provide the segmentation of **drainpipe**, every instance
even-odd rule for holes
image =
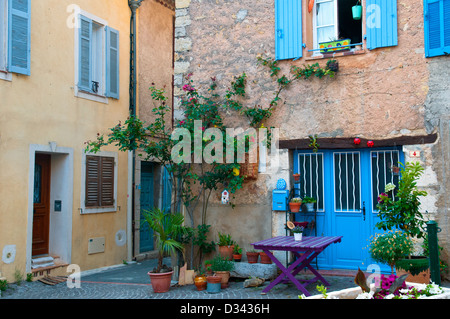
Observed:
[[[136,12],[143,0],[128,0],[128,4],[131,10],[130,29],[130,72],[129,95],[129,110],[130,116],[136,117],[136,103],[137,99],[136,94],[137,89],[136,64],[137,59],[136,54]],[[136,157],[135,150],[131,150],[128,155],[128,177],[129,175],[128,184],[127,222],[128,232],[127,230],[128,238],[128,260],[131,261],[134,254],[134,231],[135,209],[135,175]]]

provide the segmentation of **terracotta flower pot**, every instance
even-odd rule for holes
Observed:
[[[172,277],[173,271],[169,272],[163,273],[157,273],[147,272],[150,277],[151,282],[153,290],[156,293],[163,293],[169,291]]]
[[[303,203],[299,202],[301,203],[294,203],[290,202],[289,205],[291,213],[292,212],[299,212],[300,210],[301,204]]]
[[[221,277],[221,289],[224,289],[228,287],[229,286],[228,282],[230,277],[230,272],[228,271],[216,271],[215,274],[220,277]]]
[[[207,285],[207,277],[204,275],[199,275],[194,278],[194,283],[198,291],[201,291],[206,289]]]
[[[264,252],[260,252],[260,256],[261,260],[260,263],[263,264],[271,264],[272,262],[272,261],[268,255]]]
[[[259,254],[258,252],[246,252],[247,258],[248,263],[253,264],[251,263],[256,263],[258,262]]]
[[[230,245],[232,246],[219,246],[219,253],[221,257],[226,258],[231,261],[233,257],[232,257],[233,255],[234,245]]]
[[[233,254],[233,260],[236,262],[240,262],[242,258],[242,254]]]

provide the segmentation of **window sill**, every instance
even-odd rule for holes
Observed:
[[[313,56],[304,58],[307,61],[313,60],[328,59],[336,57],[350,56],[357,55],[365,54],[366,52],[366,50],[362,49],[363,50],[347,51],[331,53],[320,54]]]
[[[75,96],[81,98],[89,100],[106,104],[108,104],[108,99],[106,96],[97,94],[90,92],[84,91],[77,88],[75,94]]]
[[[0,78],[1,80],[10,81],[11,83],[12,79],[12,73],[8,72],[4,70],[0,70]]]
[[[109,207],[88,207],[90,208],[85,207],[80,209],[80,214],[83,215],[101,213],[110,213],[117,212],[117,207],[107,206]]]

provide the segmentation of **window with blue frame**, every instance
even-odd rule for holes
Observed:
[[[351,45],[345,48],[351,49],[357,45],[362,45],[365,37],[367,49],[371,50],[383,47],[394,46],[398,45],[397,26],[397,0],[361,0],[362,5],[366,8],[362,11],[366,14],[365,18],[366,24],[362,25],[363,18],[353,19],[352,7],[356,4],[356,0],[315,0],[311,10],[308,5],[310,1],[300,0],[275,0],[275,55],[278,60],[303,58],[305,49],[305,55],[309,56],[327,52],[321,51],[321,44],[327,41],[342,40],[333,47],[333,51],[347,39],[346,45]],[[302,30],[304,25],[306,29]]]
[[[31,0],[0,0],[0,71],[26,75],[30,75],[30,30],[31,8]]]
[[[424,11],[425,53],[426,57],[430,57],[446,55],[450,55],[450,0],[424,0]]]
[[[119,98],[119,32],[108,26],[102,21],[84,15],[80,15],[78,35],[78,44],[79,48],[78,57],[78,90],[85,92],[117,99]]]

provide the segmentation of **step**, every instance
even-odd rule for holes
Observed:
[[[44,256],[42,257],[32,258],[31,264],[31,268],[34,269],[36,269],[46,267],[50,267],[55,265],[54,260],[54,258],[50,256]]]
[[[276,265],[272,263],[272,264],[253,263],[243,262],[235,262],[235,267],[230,273],[230,277],[245,278],[256,277],[266,279],[264,280],[269,280],[277,277],[277,273],[278,269]]]

